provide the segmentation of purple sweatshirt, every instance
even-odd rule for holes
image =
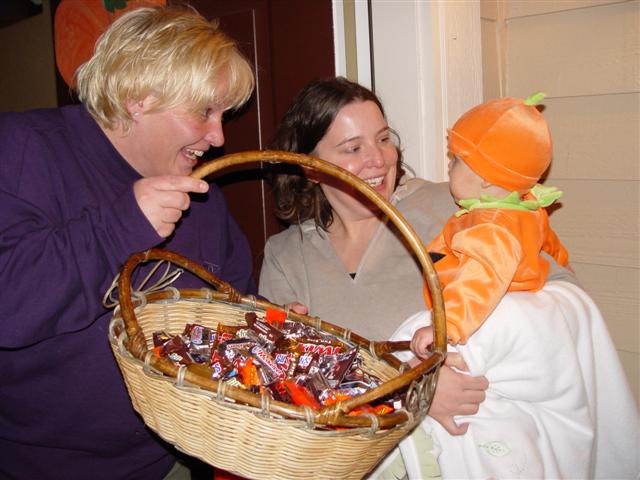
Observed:
[[[244,293],[255,293],[248,243],[229,213],[220,190],[213,185],[207,195],[193,196],[190,210],[183,217],[174,235],[164,243],[136,205],[132,185],[141,176],[120,156],[82,105],[62,108],[0,115],[0,478],[39,479],[156,479],[164,477],[175,461],[172,450],[147,429],[133,409],[124,383],[108,343],[108,324],[112,312],[101,306],[102,297],[129,254],[157,246],[175,251],[203,265]],[[187,273],[173,285],[181,288],[203,285]]]

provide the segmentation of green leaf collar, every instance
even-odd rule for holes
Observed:
[[[479,199],[465,199],[458,202],[462,209],[456,212],[454,216],[458,217],[476,209],[500,208],[505,209],[534,211],[538,209],[548,207],[564,194],[555,187],[548,187],[537,184],[529,191],[532,195],[533,199],[521,199],[519,192],[513,192],[501,199],[487,195],[481,195]]]

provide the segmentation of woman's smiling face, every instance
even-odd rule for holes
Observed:
[[[195,113],[182,106],[155,111],[150,109],[154,101],[154,97],[147,97],[139,108],[133,112],[134,124],[131,130],[132,139],[137,143],[133,157],[128,159],[134,168],[144,177],[160,175],[190,175],[200,158],[211,146],[223,146],[224,136],[222,128],[222,118],[225,108],[220,106],[211,105],[202,112]]]
[[[343,168],[362,179],[387,200],[390,199],[395,187],[398,159],[398,153],[394,137],[382,113],[373,101],[356,101],[341,108],[324,136],[318,143],[313,153],[317,157]],[[344,186],[331,182],[331,185],[323,183],[322,188],[328,200],[334,209],[344,206],[351,210],[361,211],[364,205],[351,195]],[[366,208],[370,216],[373,205],[369,204]]]

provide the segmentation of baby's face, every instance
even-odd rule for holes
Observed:
[[[449,178],[449,186],[451,194],[456,202],[464,199],[477,198],[484,192],[483,185],[486,183],[483,178],[478,175],[463,161],[456,156],[452,156],[450,160],[448,168]]]

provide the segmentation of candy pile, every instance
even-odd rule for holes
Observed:
[[[253,312],[245,314],[246,326],[236,326],[219,324],[215,330],[198,324],[187,324],[182,334],[170,335],[164,332],[153,333],[154,352],[180,365],[202,364],[210,368],[212,379],[225,381],[234,386],[247,389],[257,393],[268,392],[273,399],[296,405],[304,405],[316,410],[360,394],[379,385],[382,380],[362,370],[362,358],[357,347],[346,341],[322,332],[298,322],[286,320],[284,312],[268,309],[264,318],[259,317]],[[353,410],[350,414],[372,413],[381,415],[392,412],[398,405],[398,398],[389,398],[372,405],[367,405]]]

